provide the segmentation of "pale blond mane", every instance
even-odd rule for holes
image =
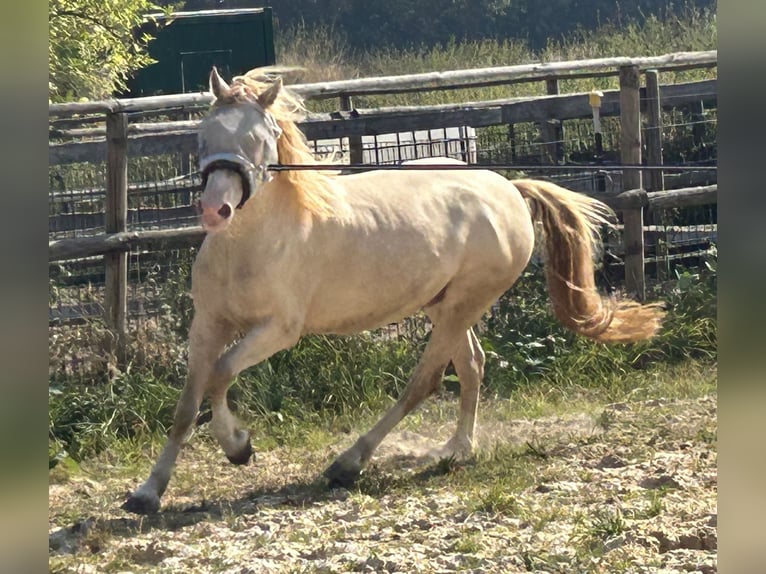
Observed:
[[[340,198],[334,182],[335,172],[315,170],[278,171],[275,177],[285,190],[293,195],[298,208],[321,218],[331,217],[338,214]],[[327,163],[333,159],[320,160],[315,157],[310,148],[304,135],[295,123],[306,117],[306,110],[301,99],[287,88],[282,87],[275,101],[268,110],[283,131],[276,145],[280,164],[310,164]],[[241,76],[235,76],[231,83],[231,98],[218,103],[227,103],[250,100],[272,85],[275,78],[268,68],[256,68]]]

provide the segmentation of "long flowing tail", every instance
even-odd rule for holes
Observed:
[[[545,246],[545,273],[554,315],[563,325],[577,333],[600,342],[621,343],[652,338],[660,328],[664,312],[659,304],[642,304],[628,300],[618,301],[599,295],[595,285],[593,256],[595,241],[599,240],[599,225],[609,224],[614,214],[610,208],[601,202],[545,181],[523,179],[511,181],[528,202],[533,219],[542,223]]]

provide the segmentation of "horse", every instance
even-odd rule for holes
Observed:
[[[306,334],[352,334],[390,324],[422,311],[432,322],[427,345],[402,394],[370,430],[334,460],[323,472],[329,488],[352,486],[386,435],[439,386],[450,362],[461,384],[456,431],[442,451],[464,457],[473,450],[480,387],[486,358],[474,328],[495,301],[514,285],[532,258],[536,234],[542,237],[545,274],[552,312],[563,325],[579,335],[608,344],[651,339],[661,326],[664,311],[658,303],[646,304],[599,294],[595,284],[593,256],[601,226],[612,223],[615,213],[599,201],[539,179],[509,180],[492,170],[374,170],[348,175],[332,170],[268,170],[268,165],[317,163],[296,123],[306,114],[301,100],[282,84],[281,77],[265,76],[256,69],[226,82],[213,67],[208,80],[214,100],[199,127],[199,162],[204,187],[198,204],[201,224],[207,233],[192,268],[193,319],[189,332],[188,371],[165,446],[147,478],[122,504],[127,511],[140,514],[157,513],[179,453],[195,421],[202,400],[208,396],[212,413],[210,429],[230,463],[245,465],[253,454],[249,435],[227,406],[227,390],[240,372],[295,344]]]

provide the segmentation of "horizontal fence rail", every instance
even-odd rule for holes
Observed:
[[[501,100],[430,106],[407,106],[311,114],[299,125],[309,140],[333,139],[354,136],[394,133],[404,125],[413,130],[444,128],[460,125],[470,125],[474,128],[527,122],[542,122],[554,117],[560,120],[590,118],[592,114],[588,93],[516,98]],[[153,127],[136,125],[128,130],[131,154],[139,156],[159,155],[174,152],[194,154],[197,150],[197,121],[162,122]],[[49,165],[55,165],[79,162],[96,162],[105,160],[107,143],[104,137],[87,141],[52,143],[49,147]],[[712,105],[717,104],[717,80],[707,80],[659,87],[663,107],[670,108],[703,100]],[[620,115],[619,90],[603,91],[600,112],[601,117],[615,117]],[[105,133],[105,128],[69,133],[70,136],[100,136]]]
[[[294,84],[289,87],[307,100],[316,100],[344,96],[414,92],[429,90],[455,89],[537,81],[549,78],[616,76],[621,66],[636,66],[640,69],[675,70],[717,66],[717,50],[710,51],[684,52],[638,58],[618,57],[557,62],[524,64],[511,66],[368,78],[309,84]],[[86,102],[53,104],[49,106],[49,116],[67,116],[75,114],[87,114],[143,111],[179,107],[204,107],[211,103],[212,95],[208,93],[185,94]]]
[[[295,91],[307,99],[321,99],[346,95],[350,96],[359,95],[388,94],[491,86],[544,80],[550,78],[566,79],[611,76],[617,76],[619,66],[637,66],[641,69],[655,69],[664,71],[717,66],[717,50],[669,54],[654,57],[632,58],[622,57],[580,60],[563,62],[536,63],[502,67],[415,74],[361,79],[294,86]]]

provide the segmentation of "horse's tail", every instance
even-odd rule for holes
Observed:
[[[601,296],[595,287],[593,255],[595,243],[599,236],[599,225],[609,224],[614,214],[610,208],[601,202],[549,182],[523,179],[511,181],[528,202],[533,220],[542,223],[545,248],[545,271],[553,313],[562,324],[576,333],[601,342],[629,342],[651,338],[659,330],[664,312],[659,304],[644,305],[631,301],[617,301]]]

